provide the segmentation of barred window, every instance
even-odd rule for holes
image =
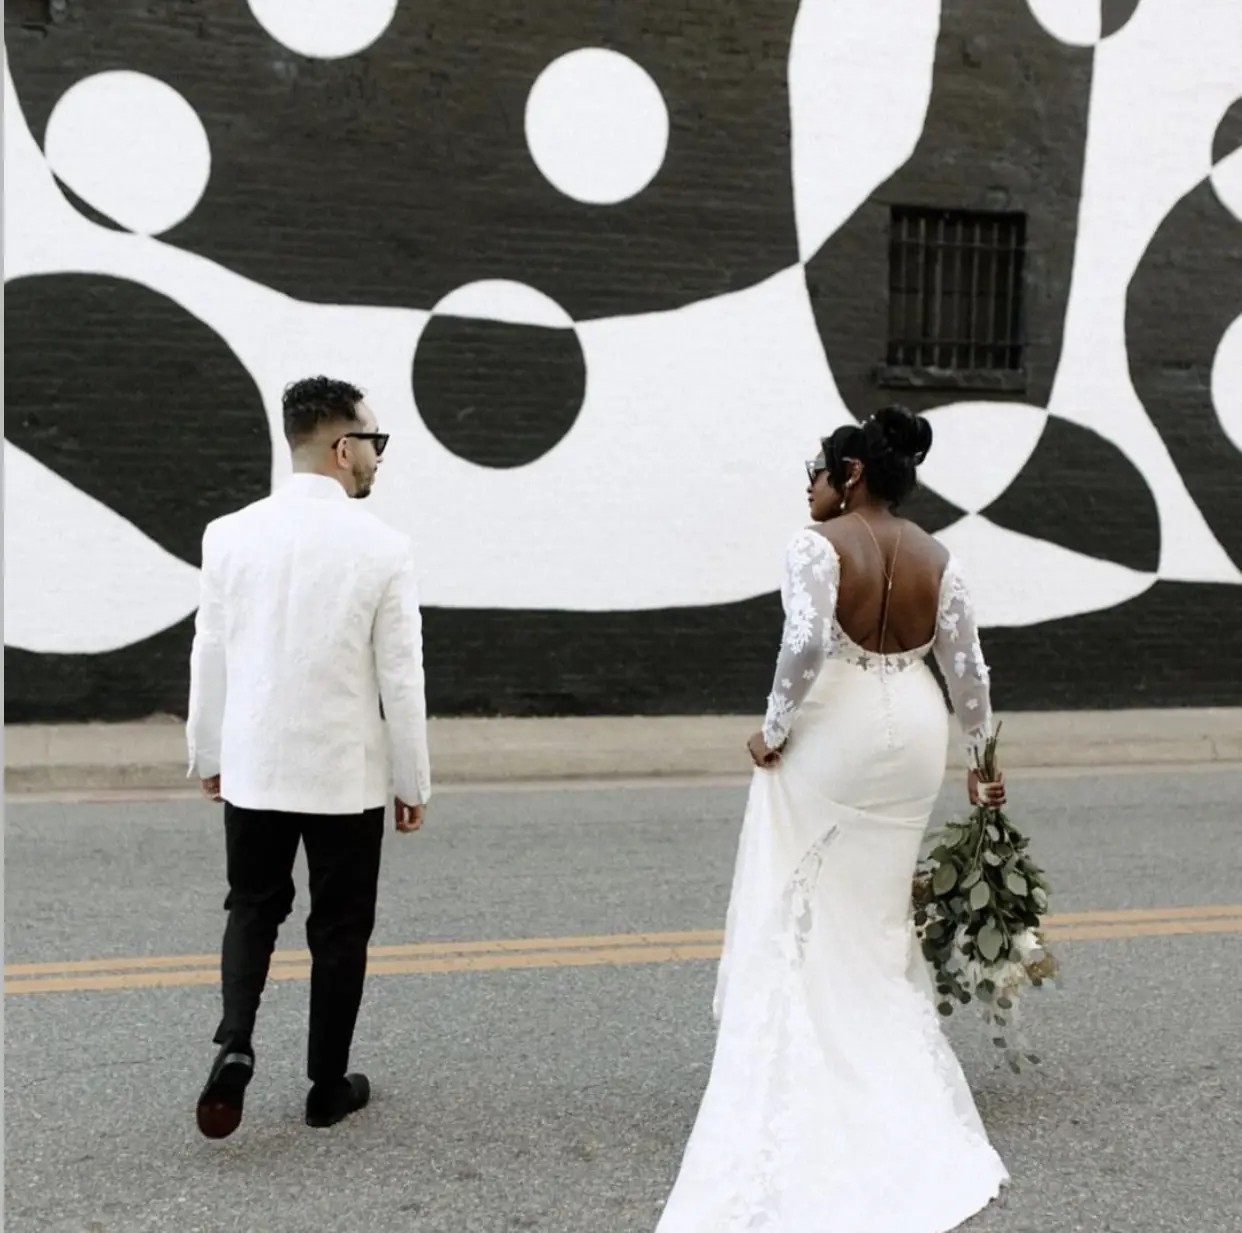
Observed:
[[[1025,215],[894,207],[891,216],[890,244],[888,365],[901,368],[1015,373],[1023,369],[1022,298],[1026,221]]]

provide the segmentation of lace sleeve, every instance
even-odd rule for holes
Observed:
[[[954,712],[963,733],[968,757],[973,759],[976,749],[993,734],[993,721],[989,688],[990,673],[984,657],[971,598],[955,557],[949,559],[942,582],[934,654],[945,681]]]
[[[839,559],[834,548],[823,536],[811,530],[802,530],[792,539],[786,553],[786,571],[782,594],[785,611],[785,622],[772,691],[768,699],[762,735],[769,748],[779,748],[787,739],[795,716],[821,669],[837,601],[840,571]]]

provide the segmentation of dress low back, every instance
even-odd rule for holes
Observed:
[[[946,1233],[994,1199],[1008,1175],[984,1131],[959,1065],[942,1031],[911,917],[911,881],[926,826],[944,776],[949,715],[926,659],[934,651],[970,740],[990,733],[987,673],[967,592],[954,559],[944,569],[934,640],[922,648],[890,656],[867,652],[851,641],[836,619],[840,561],[824,536],[807,529],[788,548],[784,586],[785,630],[763,732],[770,747],[784,746],[779,764],[754,774],[744,819],[714,1003],[719,1031],[709,1084],[657,1233]]]

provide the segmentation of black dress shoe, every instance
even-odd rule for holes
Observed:
[[[242,1119],[245,1091],[253,1075],[254,1067],[254,1054],[235,1045],[227,1044],[221,1048],[214,1062],[206,1085],[199,1098],[197,1109],[197,1125],[202,1134],[208,1138],[217,1139],[228,1137],[236,1130]]]
[[[308,1094],[306,1104],[306,1125],[316,1128],[325,1128],[333,1126],[366,1106],[370,1099],[370,1083],[364,1074],[352,1074],[331,1084],[315,1084]]]

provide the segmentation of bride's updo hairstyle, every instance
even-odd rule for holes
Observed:
[[[900,404],[892,404],[881,409],[861,425],[844,425],[822,442],[829,479],[836,490],[844,491],[851,459],[863,463],[863,481],[871,493],[895,508],[910,495],[916,484],[916,469],[923,462],[931,448],[933,435],[930,423]]]

